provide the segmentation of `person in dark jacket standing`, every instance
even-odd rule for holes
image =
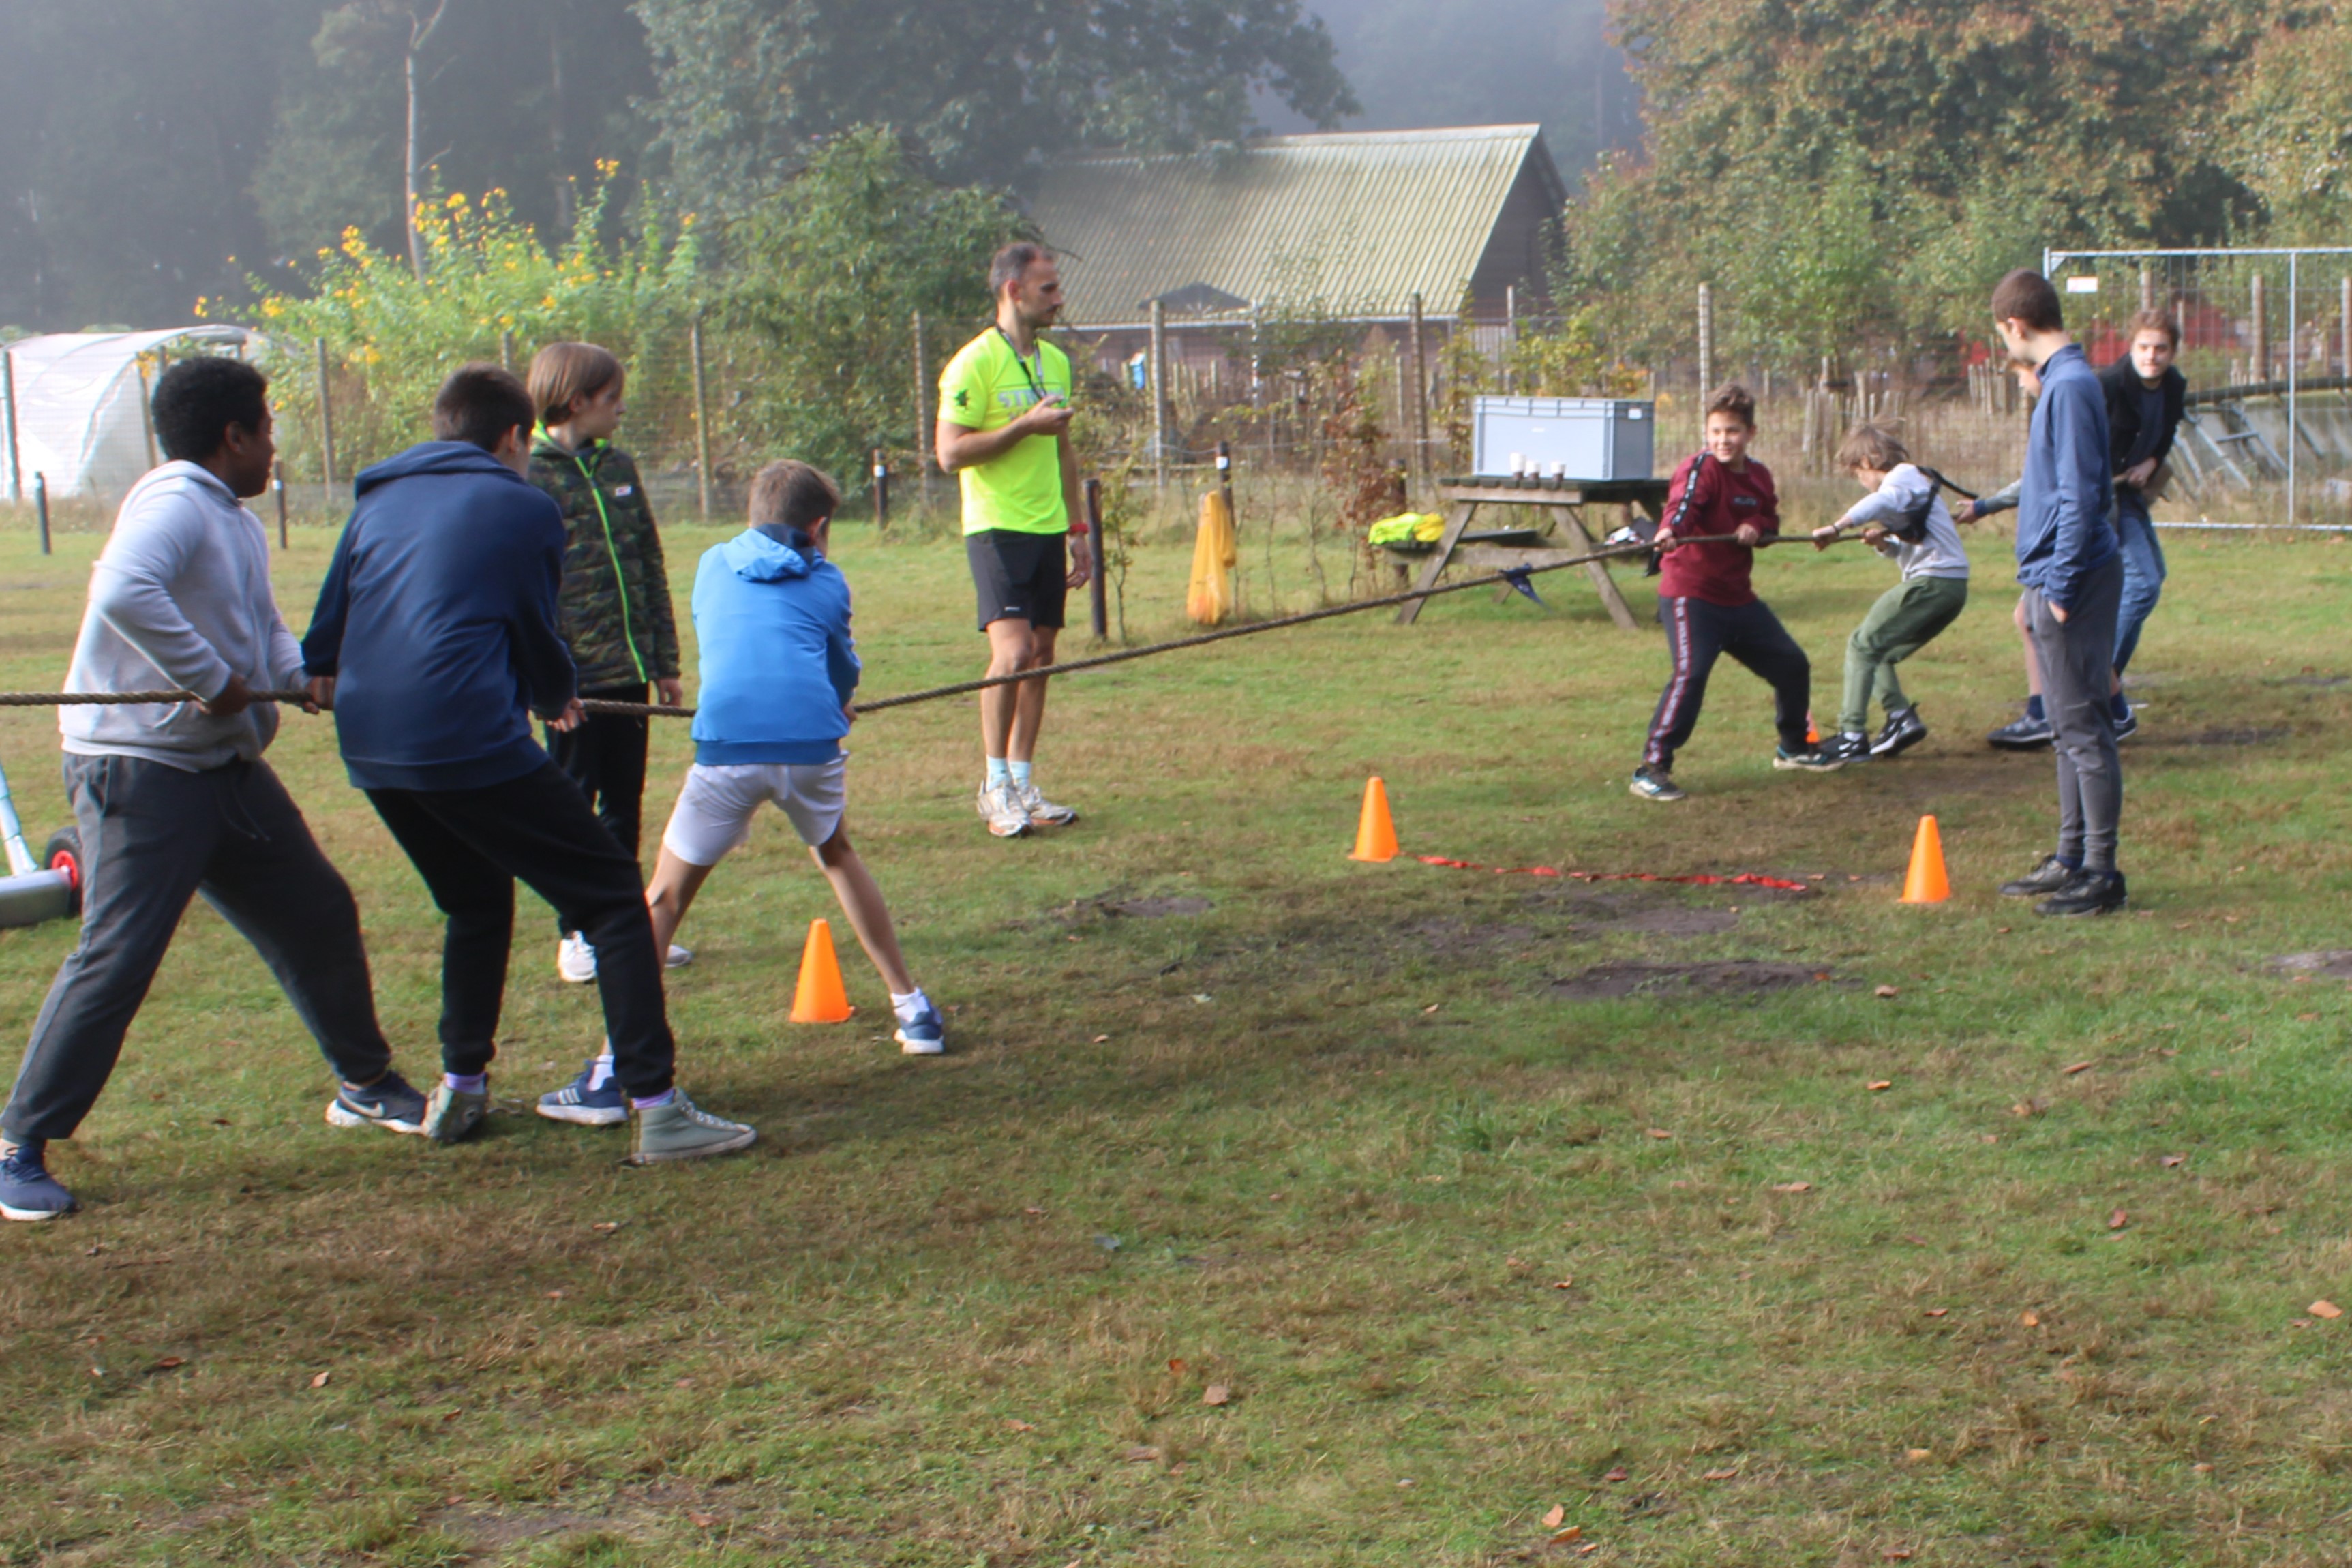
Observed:
[[[723,1153],[750,1145],[754,1130],[700,1112],[673,1084],[674,1047],[639,868],[532,736],[532,712],[567,730],[581,719],[572,660],[558,630],[557,605],[564,536],[558,506],[523,479],[533,409],[521,382],[494,365],[468,365],[452,374],[435,399],[432,439],[360,474],[355,509],[337,546],[302,652],[314,700],[337,711],[339,742],[352,784],[363,791],[446,915],[440,1031],[445,1069],[425,1109],[425,1132],[440,1142],[467,1137],[483,1118],[511,943],[515,879],[522,879],[602,950],[597,978],[616,1075],[628,1095],[635,1164]]]
[[[2002,279],[1991,300],[1997,328],[2011,360],[2036,367],[2042,388],[2030,424],[2015,544],[2027,623],[2042,667],[2046,709],[2053,728],[2060,810],[2058,847],[2027,876],[2001,886],[2006,896],[2041,898],[2036,912],[2052,916],[2103,913],[2124,906],[2127,889],[2116,862],[2123,784],[2108,702],[2123,569],[2113,522],[2114,491],[2105,395],[2097,376],[2064,327],[2059,294],[2044,276],[2021,268]]]
[[[2186,379],[2176,366],[2180,327],[2168,313],[2154,310],[2141,311],[2132,320],[2129,353],[2100,373],[2108,417],[2117,505],[2116,526],[2125,574],[2113,659],[2118,684],[2110,703],[2119,740],[2137,729],[2137,720],[2119,686],[2147,621],[2160,597],[2168,570],[2150,514],[2150,500],[2162,488],[2158,477],[2171,452],[2185,407]]]
[[[530,365],[528,385],[540,422],[526,477],[562,507],[566,535],[560,620],[584,698],[645,703],[650,687],[664,705],[681,702],[680,656],[662,545],[647,496],[632,458],[611,442],[625,412],[624,366],[609,350],[583,342],[558,342],[540,350]],[[633,855],[639,853],[649,725],[646,718],[595,713],[568,731],[548,732],[548,748],[556,763],[578,784],[614,837]],[[566,981],[586,984],[595,977],[594,949],[579,931],[565,931],[559,948],[558,971]],[[670,968],[691,963],[691,952],[673,946],[665,956]]]

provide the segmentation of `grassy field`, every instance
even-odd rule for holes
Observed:
[[[1664,663],[1658,637],[1616,631],[1570,575],[1543,580],[1555,613],[1457,595],[1402,631],[1376,615],[1072,679],[1057,688],[1042,783],[1087,812],[1074,830],[1007,845],[981,833],[968,703],[877,715],[856,733],[851,819],[897,910],[917,974],[950,1010],[951,1056],[913,1063],[887,1045],[882,987],[851,950],[851,1025],[786,1024],[799,938],[827,896],[778,818],[718,875],[681,936],[701,954],[670,991],[689,1090],[762,1130],[751,1154],[694,1169],[621,1169],[623,1140],[520,1113],[594,1047],[593,998],[555,979],[551,921],[529,899],[495,1087],[515,1110],[457,1149],[324,1125],[330,1078],[257,960],[210,910],[192,911],[97,1113],[54,1163],[86,1211],[0,1234],[0,1559],[14,1563],[1038,1564],[2314,1564],[2352,1562],[2352,1325],[2307,1310],[2352,1298],[2344,983],[2270,961],[2345,944],[2352,550],[2334,543],[2169,539],[2174,584],[2143,647],[2145,727],[2126,749],[2128,916],[2051,926],[1990,891],[2049,847],[2051,764],[1980,745],[2020,692],[2002,541],[1979,541],[1979,601],[1906,675],[1935,736],[1906,760],[1817,778],[1770,773],[1768,693],[1727,664],[1678,774],[1694,798],[1660,808],[1623,790]],[[335,764],[329,721],[292,717],[273,758],[361,898],[384,1019],[412,1075],[431,1071],[439,933],[420,886]],[[980,659],[960,549],[843,537],[874,696],[971,674]],[[57,684],[97,539],[70,533],[46,561],[16,527],[0,533],[0,687]],[[1769,554],[1761,585],[1813,655],[1824,715],[1846,633],[1891,574],[1872,557]],[[1408,853],[1607,872],[1775,873],[1813,891],[1575,882],[1345,859],[1364,777],[1385,775]],[[0,932],[0,1037],[12,1061],[72,931]],[[50,717],[0,714],[0,751],[36,834],[63,820]],[[1128,587],[1136,636],[1175,631],[1188,552],[1143,550]],[[1927,910],[1895,902],[1916,817],[1939,816],[1958,896]],[[1297,606],[1310,578],[1297,542],[1248,536],[1254,606]],[[333,537],[303,528],[279,565],[279,593],[299,631]],[[647,815],[657,829],[688,755],[681,725],[659,727]],[[718,531],[672,529],[677,580]]]

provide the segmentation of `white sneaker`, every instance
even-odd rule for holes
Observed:
[[[1047,802],[1032,779],[1028,784],[1013,785],[1017,799],[1026,812],[1031,825],[1038,826],[1061,826],[1076,823],[1079,815],[1075,809]]]
[[[976,804],[978,814],[986,824],[991,834],[1001,838],[1025,836],[1031,825],[1030,814],[1008,780],[997,784],[983,784],[978,793]]]
[[[560,944],[557,964],[559,973],[565,982],[585,984],[594,981],[597,973],[594,949],[581,933],[573,933],[563,938]],[[672,943],[667,949],[664,967],[674,970],[688,966],[696,960],[693,951]]]
[[[582,933],[574,932],[564,936],[560,942],[557,962],[558,975],[565,982],[583,984],[593,982],[596,976],[596,962],[593,949]]]

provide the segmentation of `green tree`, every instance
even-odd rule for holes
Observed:
[[[995,248],[1027,231],[1010,198],[992,189],[940,186],[916,171],[898,135],[885,128],[863,128],[820,146],[799,175],[736,221],[726,237],[733,282],[720,303],[726,321],[754,338],[764,363],[742,415],[747,430],[772,450],[824,466],[852,491],[863,491],[866,453],[877,445],[906,450],[915,444],[915,400],[910,333],[914,313],[921,311],[932,343],[931,371],[991,318],[986,268]]]
[[[2273,237],[2282,242],[2342,244],[2352,213],[2352,19],[2340,5],[2326,5],[2282,26],[2265,37],[2240,79],[2229,116],[2223,154],[2233,173],[2263,202],[2273,225]]]
[[[951,7],[910,0],[637,0],[661,83],[651,109],[680,199],[701,211],[740,211],[793,172],[822,141],[862,123],[892,123],[939,175],[950,182],[1012,183],[1033,160],[1087,146],[1181,151],[1245,134],[1254,121],[1253,96],[1263,91],[1322,126],[1356,109],[1322,26],[1293,0],[970,0]]]

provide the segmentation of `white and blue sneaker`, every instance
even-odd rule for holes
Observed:
[[[427,1098],[394,1071],[387,1070],[380,1079],[363,1088],[340,1084],[338,1093],[326,1109],[325,1118],[329,1124],[339,1127],[377,1126],[402,1134],[423,1133]]]
[[[915,1016],[900,1023],[894,1036],[904,1054],[913,1056],[935,1056],[944,1053],[944,1025],[937,1006],[926,997]]]
[[[11,1221],[30,1222],[47,1221],[79,1207],[73,1194],[45,1170],[45,1141],[30,1140],[8,1147],[0,1157],[0,1216]]]
[[[560,1089],[541,1095],[535,1107],[541,1117],[575,1125],[607,1126],[622,1124],[628,1120],[628,1098],[615,1077],[607,1072],[601,1086],[595,1084],[598,1062],[593,1058],[572,1081]]]
[[[559,976],[567,983],[581,984],[593,983],[597,973],[594,948],[581,932],[566,933],[560,942],[557,962]],[[665,968],[679,969],[691,965],[695,960],[694,951],[672,943],[665,953]]]

